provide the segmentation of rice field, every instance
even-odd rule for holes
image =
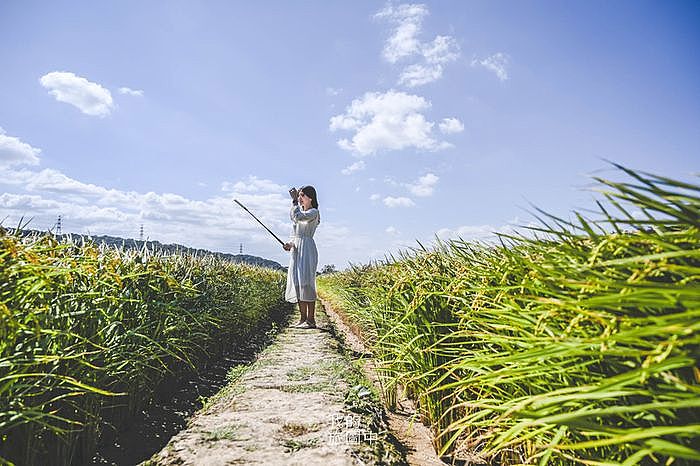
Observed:
[[[0,228],[0,464],[89,464],[101,431],[107,423],[119,426],[144,407],[158,390],[175,382],[182,374],[203,369],[208,361],[255,332],[276,313],[289,312],[289,307],[283,300],[285,276],[278,271],[227,262],[209,256],[167,255],[146,250],[127,251],[84,243],[79,239],[59,242],[50,235],[26,237]]]
[[[700,206],[700,186],[620,168],[620,183],[598,178],[598,211],[586,214],[573,212],[570,219],[557,218],[540,211],[539,224],[512,235],[501,235],[497,245],[454,240],[405,252],[383,260],[321,277],[318,289],[357,327],[378,360],[384,400],[391,410],[399,387],[418,403],[421,421],[432,428],[436,450],[447,460],[507,464],[567,465],[697,464],[700,459]]]

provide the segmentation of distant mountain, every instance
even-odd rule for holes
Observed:
[[[287,270],[282,265],[274,261],[255,256],[244,254],[234,254],[208,251],[210,250],[192,248],[177,244],[163,244],[157,241],[144,241],[133,239],[127,239],[105,235],[99,236],[91,235],[64,234],[60,235],[55,235],[58,240],[63,240],[69,237],[79,237],[88,239],[97,244],[104,244],[108,246],[113,246],[126,249],[143,249],[145,244],[150,251],[160,251],[172,254],[179,253],[183,253],[197,255],[210,255],[233,262],[242,263],[279,270]],[[42,234],[46,234],[46,231],[28,230],[23,230],[22,235]]]

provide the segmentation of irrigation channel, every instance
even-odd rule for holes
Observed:
[[[188,419],[202,406],[203,401],[217,393],[227,382],[227,374],[235,368],[250,365],[257,355],[273,341],[279,329],[285,325],[288,316],[281,313],[276,315],[276,319],[263,323],[258,331],[251,338],[232,348],[197,374],[190,374],[159,392],[152,403],[122,429],[106,426],[90,466],[107,465],[134,465],[147,460],[166,445],[170,438],[186,427]]]

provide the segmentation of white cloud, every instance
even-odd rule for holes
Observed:
[[[341,138],[337,144],[345,150],[351,151],[364,156],[386,150],[400,150],[412,147],[418,149],[433,151],[451,147],[449,143],[432,138],[433,122],[428,121],[421,112],[430,108],[431,104],[422,97],[391,90],[384,93],[368,92],[361,98],[353,100],[344,113],[330,118],[330,131],[346,130],[356,132],[351,140]]]
[[[439,229],[435,234],[439,239],[444,241],[452,239],[462,239],[466,241],[475,241],[494,244],[498,241],[497,233],[506,234],[515,234],[518,230],[511,224],[507,225],[496,226],[490,225],[464,225],[456,227]],[[524,233],[527,234],[526,230]]]
[[[0,197],[0,206],[7,209],[14,210],[27,211],[30,209],[56,209],[60,204],[57,202],[45,199],[38,195],[20,195],[8,193],[3,193]]]
[[[139,203],[137,193],[105,188],[94,184],[81,182],[53,169],[45,169],[38,171],[26,170],[0,170],[0,177],[1,183],[11,186],[18,186],[30,193],[44,193],[52,197],[82,204],[113,205],[135,206]]]
[[[409,66],[404,69],[399,78],[398,84],[407,86],[407,87],[412,88],[435,81],[442,77],[443,69],[442,65],[429,65],[415,64]]]
[[[386,206],[391,208],[400,207],[411,207],[416,205],[410,198],[404,197],[393,197],[389,196],[384,198],[383,202]]]
[[[114,107],[112,96],[109,90],[96,83],[91,82],[84,78],[76,75],[70,72],[59,72],[55,71],[47,74],[40,78],[40,82],[42,86],[49,90],[49,93],[59,101],[71,104],[79,109],[87,115],[103,117],[109,115]]]
[[[390,176],[385,176],[383,182],[384,180],[384,183],[394,187],[401,186],[401,183],[400,183],[396,181]]]
[[[363,170],[367,167],[364,161],[360,160],[341,170],[341,173],[345,175],[349,175],[357,171]]]
[[[425,5],[417,4],[403,4],[396,6],[390,4],[382,10],[375,14],[375,18],[387,20],[395,26],[393,33],[386,42],[383,52],[385,59],[391,63],[395,63],[405,57],[413,55],[420,51],[421,44],[417,37],[421,30],[423,18],[429,14],[428,10]]]
[[[432,173],[428,173],[418,179],[416,183],[412,184],[408,184],[404,185],[410,190],[410,192],[416,196],[423,197],[431,196],[433,194],[434,188],[440,178]]]
[[[460,49],[456,40],[449,36],[438,35],[430,42],[423,42],[419,38],[422,28],[423,18],[429,14],[427,7],[421,4],[402,4],[397,6],[389,5],[375,15],[375,18],[388,20],[394,27],[393,32],[386,42],[383,51],[383,55],[386,60],[393,64],[408,58],[415,58],[422,62],[408,65],[400,75],[398,83],[411,88],[423,85],[437,80],[442,77],[444,65],[457,59],[460,53]]]
[[[464,126],[462,122],[458,119],[454,118],[444,118],[439,125],[440,131],[444,134],[450,134],[462,132],[464,130]]]
[[[315,241],[319,250],[319,268],[324,264],[334,264],[340,269],[345,268],[349,262],[356,263],[365,263],[372,259],[377,259],[383,257],[384,251],[381,251],[379,258],[372,254],[374,249],[384,245],[378,245],[377,238],[372,238],[363,234],[355,228],[337,224],[333,224],[323,219],[314,236]]]
[[[27,176],[25,188],[30,191],[35,191],[60,192],[86,196],[103,196],[108,194],[108,190],[93,184],[85,183],[80,182],[52,169],[45,169],[39,172],[30,172],[26,171],[22,173]]]
[[[243,243],[245,253],[267,258],[287,266],[290,255],[247,213],[233,202],[234,196],[284,241],[291,236],[291,224],[289,220],[289,198],[284,186],[271,180],[251,176],[238,182],[232,181],[229,186],[255,187],[255,191],[226,193],[203,200],[190,199],[177,193],[164,193],[123,191],[80,181],[55,170],[16,170],[11,167],[0,166],[0,221],[4,227],[18,225],[21,218],[32,219],[27,228],[46,230],[54,228],[57,215],[62,215],[63,233],[110,235],[138,239],[140,226],[144,224],[144,237],[164,243],[179,243],[187,246],[225,252],[238,253],[239,244]],[[386,235],[374,239],[348,226],[334,222],[329,215],[324,218],[315,235],[320,261],[319,265],[333,263],[342,269],[350,261],[356,264],[382,258],[387,248],[381,242]],[[330,212],[334,209],[322,207],[322,211]]]
[[[286,193],[290,189],[267,179],[261,179],[255,176],[250,175],[247,180],[234,183],[224,182],[222,185],[222,191],[240,193],[255,193],[264,191]]]
[[[26,165],[38,165],[41,149],[35,148],[16,137],[8,136],[3,128],[0,127],[0,166],[5,166],[25,164]]]
[[[385,231],[386,233],[392,236],[396,236],[400,235],[400,233],[395,227],[391,226],[390,226],[385,229]]]
[[[234,203],[232,194],[217,196],[204,200],[194,200],[175,193],[165,193],[122,191],[79,181],[55,170],[48,169],[36,171],[0,166],[0,186],[4,192],[0,197],[0,218],[7,224],[17,224],[22,217],[34,219],[28,228],[48,229],[53,227],[57,215],[61,214],[64,220],[64,230],[79,234],[106,234],[131,238],[137,237],[139,225],[143,223],[150,238],[166,243],[172,242],[221,251],[231,250],[231,243],[245,241],[248,251],[256,255],[284,262],[288,260],[288,256],[269,235],[244,211]],[[245,204],[262,221],[282,238],[287,238],[291,230],[288,217],[289,199],[286,190],[264,191],[262,187],[277,187],[282,186],[267,180],[256,185],[256,192],[235,193],[236,198]],[[251,179],[261,181],[254,176],[240,183],[248,187]]]
[[[372,201],[376,201],[380,199],[382,195],[375,193],[368,198]]]
[[[472,66],[481,66],[495,73],[500,81],[504,81],[509,79],[507,70],[509,63],[509,57],[503,53],[499,52],[491,56],[481,60],[474,58],[471,63]]]
[[[428,173],[425,175],[420,177],[413,183],[398,182],[389,176],[385,176],[384,183],[393,187],[402,187],[408,189],[414,196],[425,197],[432,195],[435,186],[440,178],[432,173]]]
[[[144,91],[142,90],[134,90],[127,87],[120,87],[118,90],[119,94],[126,95],[142,97],[144,95]]]
[[[443,65],[455,61],[459,57],[460,51],[459,46],[455,39],[450,36],[438,36],[430,43],[422,44],[421,53],[426,62],[432,64],[438,64]]]
[[[461,226],[452,228],[444,228],[440,229],[435,233],[437,237],[443,240],[456,239],[461,238],[467,240],[478,240],[491,237],[496,229],[489,225],[480,225],[476,226],[470,225]]]
[[[335,96],[339,95],[342,91],[342,89],[330,87],[326,87],[326,89],[325,91],[327,96]]]

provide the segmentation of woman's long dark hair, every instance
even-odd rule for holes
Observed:
[[[310,185],[308,185],[301,188],[300,191],[304,193],[304,195],[312,199],[312,207],[318,209],[318,202],[317,195],[316,191],[314,187]],[[318,217],[318,221],[320,224],[320,213]]]
[[[316,191],[314,187],[310,185],[308,185],[303,187],[299,190],[302,192],[308,197],[312,199],[312,207],[314,208],[318,208],[318,202],[317,195]]]

